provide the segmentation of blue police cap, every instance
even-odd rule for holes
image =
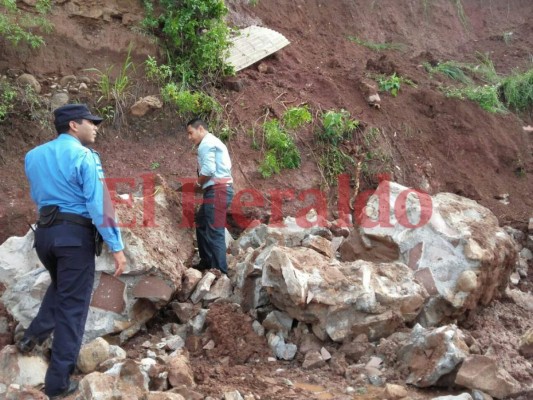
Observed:
[[[71,121],[80,119],[84,119],[92,121],[96,126],[103,121],[103,118],[91,114],[86,104],[68,104],[58,108],[54,110],[55,119],[54,123],[56,127],[61,126],[67,125]]]

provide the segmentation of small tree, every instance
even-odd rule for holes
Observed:
[[[0,36],[6,39],[15,46],[21,43],[26,43],[32,48],[37,48],[43,44],[45,39],[41,36],[34,32],[40,30],[47,32],[52,30],[52,24],[46,19],[45,15],[51,8],[50,0],[38,0],[35,6],[37,14],[24,11],[19,9],[16,4],[16,0],[0,0]]]

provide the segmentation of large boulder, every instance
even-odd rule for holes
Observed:
[[[137,198],[122,200],[116,207],[119,219],[127,228],[122,229],[127,265],[125,273],[118,278],[113,277],[114,269],[114,261],[111,253],[105,250],[95,263],[97,271],[93,288],[93,294],[83,342],[88,342],[98,337],[111,333],[122,332],[120,338],[126,340],[138,331],[163,305],[167,304],[181,286],[183,274],[185,270],[184,262],[190,258],[194,249],[191,229],[177,229],[177,217],[181,214],[179,198],[163,183],[156,191],[155,183],[145,182],[145,186],[154,185],[150,191],[145,189],[148,199]],[[38,311],[42,298],[50,282],[49,273],[41,266],[36,268],[36,256],[32,248],[33,236],[30,232],[22,241],[9,240],[0,247],[0,255],[7,248],[4,254],[12,255],[0,267],[0,276],[4,275],[9,282],[2,300],[9,312],[26,328]],[[21,249],[20,254],[16,255],[16,249]],[[20,271],[20,275],[15,273],[16,267]]]
[[[358,220],[363,238],[381,242],[392,239],[399,249],[399,260],[409,266],[414,272],[415,277],[426,289],[431,297],[425,306],[419,320],[423,325],[430,326],[438,324],[446,316],[457,316],[475,308],[479,305],[486,305],[493,299],[501,295],[515,266],[517,254],[513,240],[498,224],[498,220],[491,211],[472,200],[449,193],[443,193],[432,196],[408,188],[392,182],[383,181],[365,204],[355,207],[361,209]]]
[[[264,250],[266,254],[258,256],[264,260],[262,279],[262,284],[267,290],[273,304],[278,308],[287,312],[293,319],[312,324],[313,332],[324,341],[328,336],[335,341],[340,342],[349,337],[364,333],[372,339],[388,336],[400,325],[405,322],[414,320],[420,311],[427,296],[425,289],[415,281],[413,273],[406,265],[399,263],[376,264],[364,261],[341,264],[308,248],[290,248],[278,246],[272,246]]]

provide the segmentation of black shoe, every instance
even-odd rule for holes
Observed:
[[[65,397],[73,393],[78,390],[78,385],[79,385],[78,381],[70,381],[69,385],[67,389],[61,393],[54,396],[49,396],[50,400],[60,399]]]
[[[205,271],[211,269],[211,267],[208,262],[202,260],[196,264],[194,264],[193,263],[192,268],[196,269],[200,271]]]
[[[27,354],[31,352],[35,347],[37,344],[37,340],[33,338],[29,338],[23,337],[22,339],[15,343],[18,350],[21,354]]]

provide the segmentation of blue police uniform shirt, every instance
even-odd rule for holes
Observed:
[[[231,160],[227,148],[222,141],[211,133],[207,133],[198,146],[198,155],[199,173],[200,175],[212,177],[210,180],[203,184],[202,188],[204,189],[216,183],[232,183],[231,166],[232,168]]]
[[[58,205],[60,212],[74,213],[93,220],[95,225],[112,252],[116,252],[124,249],[120,232],[113,217],[112,206],[109,194],[104,185],[104,176],[103,171],[98,153],[82,145],[78,139],[69,134],[60,134],[56,139],[39,146],[28,152],[25,158],[25,171],[30,184],[30,193],[39,210],[42,206],[53,205]]]

